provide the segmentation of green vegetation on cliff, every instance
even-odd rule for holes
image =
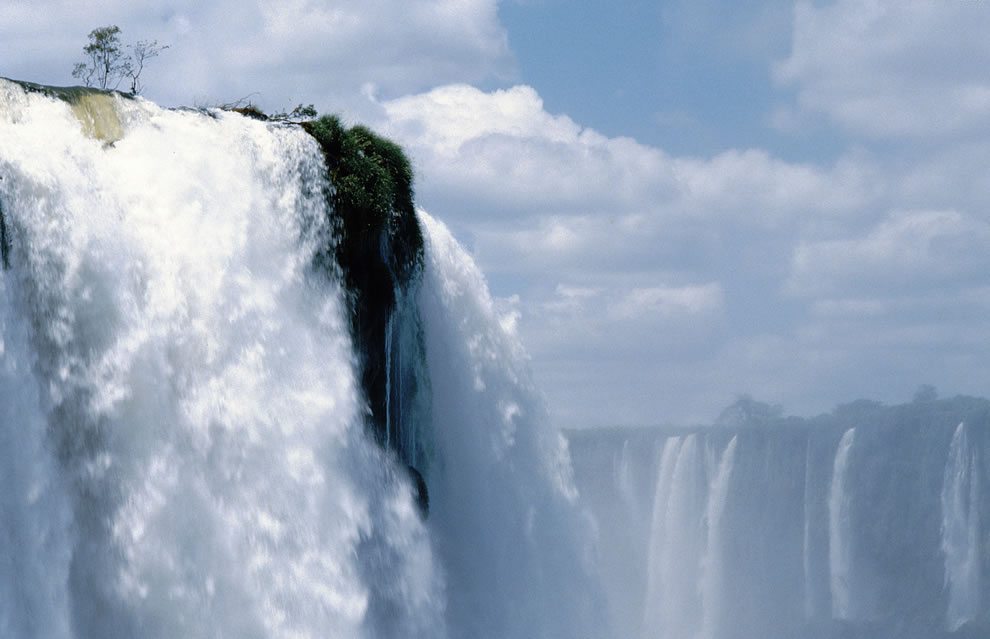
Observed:
[[[406,422],[416,419],[413,415],[395,413],[401,398],[388,396],[398,391],[388,385],[389,376],[403,376],[403,371],[389,370],[390,333],[393,329],[390,320],[397,312],[398,297],[414,290],[423,267],[423,234],[414,210],[411,165],[401,148],[362,126],[345,128],[336,116],[326,116],[300,125],[320,143],[333,189],[329,195],[336,240],[331,248],[351,301],[351,330],[360,359],[362,386],[368,399],[375,436],[384,447],[393,449],[422,484],[425,467],[411,468],[414,463],[422,464],[426,457],[422,441],[411,442],[401,431],[415,426]],[[414,379],[404,376],[405,393],[418,393]],[[420,337],[415,348],[422,352],[423,345]],[[425,486],[421,486],[421,497],[425,500]]]
[[[406,284],[422,265],[423,237],[417,222],[413,203],[412,170],[409,161],[398,145],[377,135],[362,125],[346,129],[336,116],[325,116],[301,125],[318,141],[323,151],[334,190],[332,201],[339,225],[338,261],[350,288],[358,274],[354,273],[356,266],[368,267],[366,260],[373,253],[379,254],[382,265],[390,270],[400,284]]]

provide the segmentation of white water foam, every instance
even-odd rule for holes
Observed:
[[[810,438],[806,444],[805,459],[804,494],[803,505],[804,514],[802,545],[802,563],[804,582],[804,613],[806,618],[810,619],[817,613],[816,600],[816,590],[814,585],[814,572],[812,568],[812,558],[811,539],[813,523],[813,513],[812,509],[814,503],[812,485],[812,442]]]
[[[702,458],[697,434],[690,434],[677,446],[676,457],[670,477],[670,485],[663,516],[662,536],[651,544],[650,586],[645,603],[643,638],[661,638],[692,637],[700,628],[701,596],[697,588],[705,535],[705,486]],[[658,521],[656,511],[653,520]]]
[[[829,568],[833,618],[847,620],[854,618],[854,561],[852,545],[853,525],[846,476],[855,439],[855,428],[850,428],[842,436],[834,459],[832,480],[828,497],[829,517]]]
[[[945,583],[949,592],[946,625],[951,632],[980,615],[982,594],[980,544],[981,540],[979,477],[979,468],[976,453],[970,449],[965,423],[960,423],[953,435],[945,468],[941,497],[942,514],[941,547],[944,555]]]
[[[663,621],[661,614],[664,583],[664,570],[661,562],[666,545],[665,537],[667,528],[668,509],[676,464],[683,441],[682,437],[670,437],[665,440],[658,468],[649,541],[647,582],[642,635],[645,639],[659,636]]]
[[[733,436],[720,459],[717,472],[712,482],[708,497],[706,508],[707,535],[705,552],[701,567],[702,572],[699,588],[702,606],[701,639],[714,639],[718,634],[722,611],[723,583],[722,569],[724,536],[725,532],[722,525],[723,515],[728,497],[737,444],[737,436]]]
[[[109,103],[123,136],[112,145],[86,136],[69,106],[0,80],[0,201],[12,240],[11,269],[0,276],[0,374],[3,493],[0,529],[0,635],[18,638],[110,639],[196,637],[444,637],[442,580],[407,484],[365,434],[363,405],[338,287],[310,266],[316,245],[327,241],[320,154],[313,140],[299,130],[257,123],[235,115],[164,111],[144,101],[116,99]]]
[[[423,212],[427,261],[420,299],[432,391],[432,428],[440,460],[428,478],[431,500],[430,530],[435,536],[437,553],[446,571],[448,587],[447,619],[452,636],[479,639],[527,638],[598,639],[608,636],[607,608],[596,571],[596,557],[591,534],[591,520],[577,508],[565,441],[549,428],[542,399],[531,382],[522,345],[497,314],[481,272],[442,224]]]

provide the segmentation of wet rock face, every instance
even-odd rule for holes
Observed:
[[[302,123],[302,127],[318,141],[324,153],[333,191],[327,195],[333,215],[336,243],[331,248],[328,263],[337,265],[351,300],[351,332],[361,361],[362,385],[370,406],[372,429],[380,444],[395,451],[408,466],[419,465],[418,472],[425,472],[420,451],[414,450],[417,445],[401,432],[407,426],[390,406],[402,403],[389,383],[389,376],[411,377],[396,369],[389,352],[393,348],[389,338],[398,300],[414,289],[420,277],[423,263],[423,236],[414,210],[411,167],[400,147],[361,126],[346,129],[335,116],[326,116],[316,120]],[[412,360],[423,353],[411,353]]]
[[[10,248],[7,228],[3,210],[2,202],[0,202],[0,266],[5,270],[10,268],[9,253]]]

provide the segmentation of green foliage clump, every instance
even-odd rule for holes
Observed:
[[[325,157],[334,191],[332,198],[340,233],[338,251],[338,260],[348,281],[353,277],[350,270],[362,263],[369,252],[381,253],[380,245],[388,246],[385,266],[403,285],[413,277],[422,264],[423,238],[414,211],[411,166],[401,147],[362,126],[345,128],[337,116],[325,116],[317,120],[303,123],[303,127],[319,142]]]

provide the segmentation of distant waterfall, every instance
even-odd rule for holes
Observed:
[[[816,614],[814,578],[812,566],[811,536],[814,523],[812,511],[813,502],[812,481],[812,463],[811,440],[806,443],[805,460],[803,512],[804,520],[802,546],[802,563],[804,582],[804,612],[806,618],[811,618]]]
[[[643,632],[644,639],[658,637],[663,622],[660,605],[664,592],[664,574],[662,559],[666,546],[667,518],[675,468],[683,441],[682,437],[671,437],[665,440],[658,468],[658,475],[654,497],[653,514],[650,534],[648,560],[648,577]]]
[[[614,476],[613,480],[624,505],[630,513],[634,513],[638,508],[638,501],[632,476],[632,463],[630,450],[632,443],[627,441],[624,444],[614,464]]]
[[[839,443],[834,462],[831,486],[829,492],[829,562],[833,617],[839,619],[853,619],[853,576],[852,517],[850,499],[851,493],[847,485],[846,476],[855,439],[855,428],[850,428],[843,435]]]
[[[942,515],[942,531],[941,546],[944,554],[945,572],[945,581],[949,594],[946,622],[948,630],[955,630],[975,618],[980,612],[981,599],[980,548],[980,473],[976,453],[970,448],[965,423],[960,423],[953,436],[946,465],[941,495]]]
[[[702,456],[697,434],[689,434],[682,440],[671,440],[665,445],[658,485],[653,535],[660,535],[651,541],[650,589],[646,598],[643,639],[683,637],[691,636],[697,631],[701,607],[701,601],[697,586],[701,554],[703,550],[705,497],[703,479]]]
[[[700,608],[700,599],[696,587],[700,554],[703,548],[701,542],[703,538],[702,517],[704,506],[700,471],[701,453],[697,435],[687,435],[679,451],[673,474],[664,533],[664,546],[660,558],[660,565],[663,595],[659,603],[660,615],[665,637],[688,636],[696,630]]]
[[[987,583],[990,576],[986,459],[990,449],[990,399],[957,397],[888,407],[868,400],[837,408],[831,415],[686,429],[674,427],[603,429],[568,433],[578,489],[595,514],[609,572],[608,595],[612,609],[628,611],[642,628],[626,627],[622,636],[650,639],[970,639],[990,636]],[[622,506],[621,483],[614,481],[617,466],[636,479],[642,492],[652,491],[652,518],[641,547],[628,535],[638,520]],[[645,563],[643,582],[621,579]],[[625,455],[652,445],[654,457]]]
[[[722,523],[730,486],[738,439],[733,437],[716,461],[716,453],[697,433],[681,437],[670,437],[665,441],[657,472],[649,550],[649,564],[642,633],[643,639],[694,637],[711,638],[716,636],[724,596],[723,569],[723,548],[725,531]]]
[[[723,550],[722,546],[724,532],[722,522],[732,475],[738,437],[733,437],[722,454],[708,497],[706,511],[707,533],[705,556],[702,562],[700,590],[702,609],[701,639],[714,639],[717,635],[718,625],[722,609],[723,585],[722,572]]]

